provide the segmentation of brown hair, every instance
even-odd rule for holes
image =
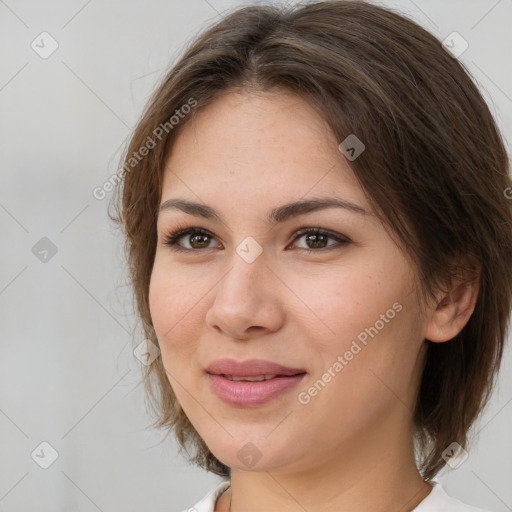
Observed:
[[[454,441],[465,447],[469,428],[488,401],[500,363],[511,310],[512,284],[512,211],[504,192],[511,185],[506,150],[492,115],[465,67],[431,34],[412,21],[390,9],[359,1],[325,1],[284,7],[272,5],[245,6],[230,13],[194,40],[163,80],[150,99],[123,156],[122,188],[117,189],[116,217],[110,217],[124,228],[128,264],[144,335],[158,346],[150,315],[148,293],[157,240],[156,223],[165,160],[180,129],[200,111],[229,90],[289,91],[301,96],[319,111],[340,142],[354,133],[367,147],[350,165],[380,219],[415,264],[423,298],[428,299],[456,274],[474,280],[476,267],[482,265],[476,308],[462,331],[449,342],[429,344],[414,415],[415,439],[421,457],[419,470],[427,482],[446,464],[441,454]],[[159,356],[148,368],[144,376],[147,394],[159,419],[152,425],[174,431],[181,449],[196,448],[189,460],[218,475],[229,476],[231,470],[212,454],[179,405]]]

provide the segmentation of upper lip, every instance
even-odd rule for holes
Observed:
[[[289,376],[303,373],[307,373],[303,369],[287,367],[277,363],[260,359],[250,359],[242,361],[237,361],[233,359],[219,359],[210,364],[206,369],[206,373],[221,375],[227,375],[237,377],[252,377],[262,375],[282,375]]]

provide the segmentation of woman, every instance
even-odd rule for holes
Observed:
[[[145,337],[159,347],[161,354],[147,366],[146,385],[158,413],[156,425],[174,432],[181,448],[194,450],[189,460],[225,479],[191,510],[214,512],[283,511],[476,511],[450,496],[432,479],[447,464],[455,468],[467,454],[468,430],[488,400],[502,355],[512,296],[512,222],[507,155],[490,111],[462,64],[430,33],[393,11],[362,2],[326,1],[292,7],[250,6],[236,10],[196,39],[154,92],[125,153],[116,221],[124,227],[132,281]]]

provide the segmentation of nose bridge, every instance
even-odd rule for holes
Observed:
[[[219,292],[227,292],[228,298],[233,293],[233,299],[239,301],[241,297],[248,300],[243,301],[247,304],[251,298],[253,299],[260,294],[259,288],[266,288],[264,285],[271,274],[266,267],[268,263],[266,256],[263,251],[263,247],[252,237],[245,237],[236,247],[233,255],[229,262],[229,270],[225,276],[219,284],[220,287]]]
[[[263,252],[263,248],[253,239],[245,239],[236,247],[232,257],[228,259],[228,269],[221,280],[215,288],[214,299],[208,312],[206,319],[209,324],[218,328],[231,337],[242,338],[248,335],[244,332],[253,326],[263,327],[273,330],[278,328],[281,316],[280,309],[277,304],[278,298],[275,292],[275,284],[270,282],[273,278],[273,273],[267,268],[268,260]]]

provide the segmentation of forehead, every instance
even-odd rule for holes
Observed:
[[[179,133],[166,160],[162,195],[163,199],[172,192],[173,196],[180,193],[194,194],[200,197],[214,195],[241,199],[259,194],[266,199],[273,197],[277,200],[285,193],[290,199],[305,196],[310,191],[316,194],[337,193],[349,200],[365,202],[362,192],[347,161],[338,148],[339,142],[325,121],[315,109],[300,97],[289,93],[267,93],[228,92],[206,107],[185,125]]]

